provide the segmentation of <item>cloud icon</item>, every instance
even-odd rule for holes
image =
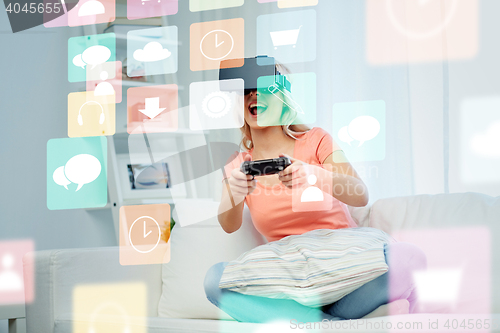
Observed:
[[[105,13],[105,9],[104,5],[100,2],[96,0],[90,0],[82,5],[79,9],[78,11],[78,15],[79,17],[86,16],[96,15]]]
[[[133,57],[138,61],[145,62],[149,62],[158,61],[166,59],[171,56],[172,53],[167,49],[162,46],[159,42],[150,42],[145,45],[144,49],[139,49],[133,52]]]
[[[477,134],[471,138],[470,142],[470,146],[474,152],[478,155],[489,158],[500,158],[500,121],[496,121],[487,128],[485,132]]]

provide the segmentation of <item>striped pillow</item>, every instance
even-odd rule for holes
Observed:
[[[237,259],[229,263],[226,267],[220,281],[219,288],[232,290],[244,294],[273,298],[286,299],[292,299],[306,306],[317,307],[333,303],[368,282],[388,271],[384,253],[384,244],[392,242],[392,238],[384,232],[374,228],[363,227],[361,228],[327,229],[314,230],[300,235],[292,235],[277,241],[262,245],[243,254]]]

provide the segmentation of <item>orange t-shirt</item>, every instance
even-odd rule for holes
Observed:
[[[295,235],[318,229],[337,229],[357,226],[351,217],[346,204],[341,202],[329,194],[322,192],[324,196],[324,202],[329,206],[327,210],[310,211],[297,209],[297,201],[292,198],[297,196],[292,190],[285,187],[282,183],[272,186],[265,186],[257,181],[257,186],[253,193],[245,197],[245,201],[249,209],[255,228],[270,241],[274,241],[290,235]],[[315,127],[295,141],[293,157],[308,164],[319,165],[333,152],[340,149],[329,134],[321,128]],[[245,156],[253,151],[239,153],[241,154],[225,167],[225,173],[228,177],[233,169],[239,168]]]

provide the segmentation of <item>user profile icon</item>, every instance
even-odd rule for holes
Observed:
[[[305,166],[307,167],[292,166],[292,172],[302,176],[305,180],[304,182],[292,181],[292,211],[295,212],[322,211],[327,211],[332,209],[335,201],[333,197],[330,193],[332,188],[331,183],[324,183],[324,181],[320,181],[321,176],[324,171],[322,168],[312,165]]]
[[[7,305],[27,303],[33,302],[34,294],[34,287],[33,264],[32,256],[26,254],[34,251],[34,244],[32,240],[27,239],[25,240],[12,240],[0,242],[0,305]],[[24,270],[23,267],[23,259],[24,261]]]

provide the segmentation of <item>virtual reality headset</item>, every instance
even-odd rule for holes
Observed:
[[[291,84],[284,75],[283,75],[276,69],[274,57],[260,56],[250,58],[244,58],[244,65],[239,67],[232,67],[241,63],[241,59],[221,60],[219,74],[219,83],[222,91],[232,91],[231,84],[229,83],[225,83],[224,80],[237,79],[244,79],[244,89],[245,95],[249,93],[253,90],[262,89],[266,89],[269,87],[258,87],[258,78],[274,76],[273,82],[279,87],[291,93]]]

